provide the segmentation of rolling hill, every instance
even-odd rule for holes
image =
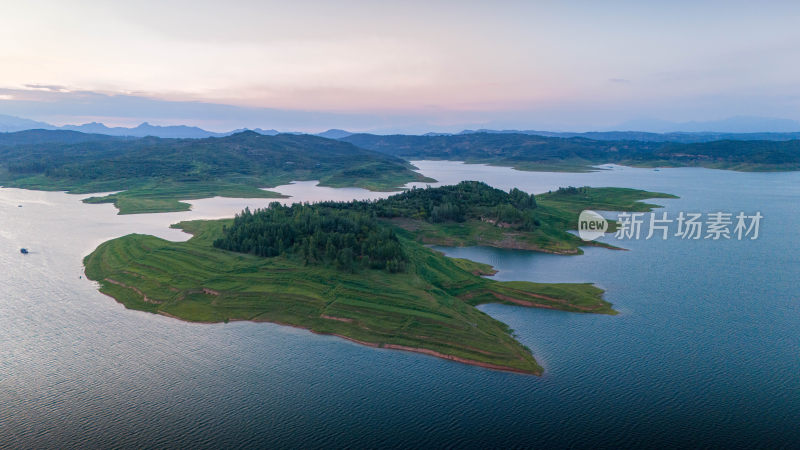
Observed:
[[[85,200],[89,202],[113,202],[124,213],[156,212],[186,210],[190,206],[178,200],[218,196],[241,197],[275,197],[279,195],[260,189],[299,180],[319,179],[326,186],[353,186],[376,190],[394,190],[411,181],[427,180],[413,171],[409,163],[395,157],[360,148],[348,143],[306,135],[288,135],[266,136],[250,131],[219,138],[193,139],[164,139],[151,137],[139,139],[119,139],[103,136],[94,138],[74,132],[37,130],[35,140],[27,139],[32,143],[0,148],[0,185],[47,190],[66,190],[73,193],[125,191],[117,194]],[[66,137],[69,142],[48,143],[43,136]]]

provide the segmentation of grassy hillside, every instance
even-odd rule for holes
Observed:
[[[578,172],[592,170],[593,165],[613,163],[645,167],[665,166],[670,167],[693,166],[745,171],[773,171],[800,170],[800,140],[775,141],[759,140],[722,140],[710,142],[690,143],[626,140],[596,140],[583,137],[551,137],[514,133],[476,133],[460,135],[436,136],[416,136],[402,135],[382,136],[366,134],[355,134],[340,139],[361,147],[408,159],[430,159],[461,160],[473,163],[484,163],[513,167],[522,170]]]
[[[130,235],[104,243],[85,259],[86,273],[89,278],[100,282],[101,290],[130,308],[177,317],[188,321],[219,322],[234,320],[268,321],[307,328],[318,333],[335,334],[370,345],[416,351],[485,367],[538,374],[542,370],[526,347],[516,341],[507,326],[476,309],[475,304],[498,302],[579,312],[613,314],[610,304],[601,299],[602,290],[590,285],[541,284],[522,282],[496,282],[472,274],[476,267],[485,271],[487,267],[463,260],[452,260],[413,241],[407,233],[401,232],[400,239],[409,261],[406,270],[398,273],[369,269],[352,272],[337,269],[329,265],[306,265],[300,259],[284,256],[267,258],[213,248],[212,242],[223,234],[223,226],[232,226],[232,220],[184,222],[176,226],[194,234],[188,242],[176,243],[145,235]]]
[[[125,191],[101,198],[90,198],[88,202],[113,202],[123,214],[185,210],[190,206],[178,200],[218,196],[275,198],[277,194],[259,189],[299,180],[319,179],[326,186],[355,186],[375,190],[393,190],[411,181],[428,180],[413,171],[409,164],[398,158],[359,148],[347,143],[306,135],[264,136],[250,131],[222,138],[192,139],[161,139],[157,138],[127,139],[107,138],[74,143],[75,136],[69,134],[67,142],[39,142],[35,144],[0,147],[0,185],[47,190],[64,190],[75,193]],[[37,130],[41,133],[69,133]]]

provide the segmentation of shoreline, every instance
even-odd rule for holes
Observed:
[[[194,321],[185,319],[159,310],[156,314],[187,323],[196,324],[222,324],[234,322],[271,323],[276,325],[285,326],[308,331],[313,334],[327,336],[333,336],[364,346],[374,348],[396,350],[423,354],[463,364],[480,367],[486,369],[506,372],[527,375],[542,376],[543,371],[528,371],[500,365],[473,360],[443,353],[433,350],[416,347],[412,347],[396,344],[390,344],[370,342],[364,341],[336,333],[328,333],[319,331],[306,327],[283,322],[253,319],[248,320],[244,319],[233,319],[228,322],[220,321],[216,322],[206,321]],[[124,306],[124,304],[109,294],[105,294]]]
[[[543,371],[527,371],[520,369],[472,360],[451,355],[428,349],[416,347],[412,347],[396,344],[387,344],[367,342],[345,336],[340,334],[319,332],[302,327],[295,327],[297,328],[306,329],[315,334],[334,336],[362,345],[374,348],[379,348],[404,351],[424,354],[451,361],[498,371],[529,375],[541,376]]]

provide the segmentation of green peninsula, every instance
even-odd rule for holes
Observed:
[[[267,209],[243,212],[233,219],[183,222],[174,226],[194,235],[186,242],[171,242],[151,236],[134,234],[105,242],[84,259],[87,277],[100,283],[100,290],[130,308],[196,322],[263,321],[302,327],[317,333],[336,335],[369,346],[412,351],[488,368],[540,375],[542,371],[528,348],[515,340],[509,327],[475,308],[482,303],[502,303],[583,313],[616,314],[609,303],[602,298],[603,291],[590,284],[561,284],[495,281],[481,276],[494,273],[490,265],[450,258],[419,243],[419,232],[396,224],[397,216],[422,223],[471,226],[473,214],[500,219],[491,226],[503,229],[505,222],[516,225],[519,233],[534,233],[540,228],[567,230],[569,223],[552,220],[552,213],[538,213],[547,204],[574,209],[581,200],[598,209],[646,209],[637,200],[655,195],[645,191],[577,189],[541,196],[541,201],[517,189],[507,193],[477,182],[464,182],[459,185],[415,190],[377,201],[283,205],[274,202]]]

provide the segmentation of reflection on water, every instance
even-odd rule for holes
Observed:
[[[211,199],[192,201],[192,212],[119,216],[111,204],[85,205],[74,195],[0,188],[0,446],[232,446],[337,447],[358,443],[363,446],[513,446],[597,444],[614,447],[649,444],[743,446],[800,446],[800,376],[800,302],[800,251],[799,225],[800,173],[760,174],[694,169],[636,169],[621,167],[585,174],[519,172],[506,168],[424,161],[415,163],[424,174],[445,183],[477,178],[498,187],[543,192],[564,185],[625,186],[678,194],[681,199],[656,201],[670,211],[761,210],[764,217],[759,241],[733,242],[636,241],[627,243],[628,253],[588,247],[585,255],[569,257],[490,249],[444,249],[451,254],[489,262],[501,269],[496,278],[542,281],[597,282],[622,314],[616,317],[584,315],[489,304],[481,309],[509,324],[547,368],[542,378],[490,371],[416,354],[368,348],[335,338],[268,323],[192,324],[122,308],[83,277],[81,259],[103,241],[136,231],[178,241],[189,236],[167,226],[180,220],[228,217],[245,207],[264,207],[271,199]],[[348,200],[389,195],[356,189],[320,188],[311,181],[272,189],[293,197],[284,201]],[[20,247],[30,248],[31,255],[20,255]]]

